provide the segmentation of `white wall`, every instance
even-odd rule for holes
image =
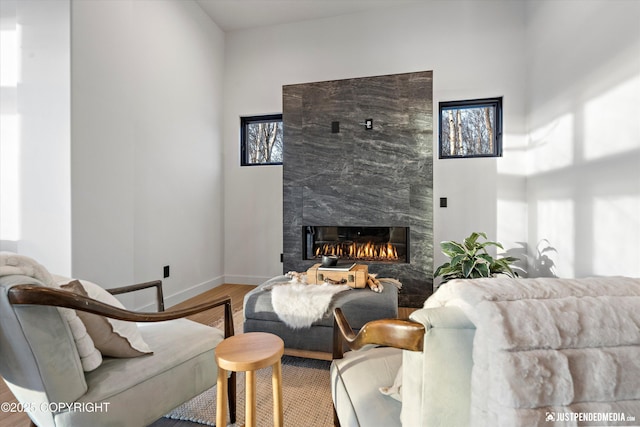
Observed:
[[[52,271],[62,274],[70,274],[71,268],[70,121],[70,53],[69,0],[41,1],[22,0],[3,4],[3,21],[9,18],[7,14],[15,14],[15,28],[18,34],[19,58],[17,85],[12,88],[2,87],[3,107],[2,123],[3,133],[3,146],[10,142],[4,138],[12,137],[6,131],[10,125],[7,120],[16,123],[15,141],[15,157],[10,166],[15,167],[11,182],[3,182],[3,191],[16,191],[13,200],[3,198],[1,202],[15,204],[15,208],[10,210],[18,216],[8,237],[13,243],[4,242],[1,247],[33,257]],[[3,62],[11,60],[3,57]],[[7,213],[3,205],[2,213]]]
[[[171,265],[171,276],[163,281],[169,306],[221,283],[223,275],[223,195],[221,118],[224,34],[193,1],[171,0],[124,0],[120,1],[74,1],[72,6],[72,138],[73,274],[108,287],[162,278],[163,265]],[[147,305],[152,296],[144,294],[124,301],[131,307]]]
[[[224,145],[225,149],[225,271],[228,280],[254,284],[283,271],[278,257],[282,249],[282,167],[239,167],[239,116],[279,112],[282,108],[281,85],[318,81],[430,70],[434,71],[434,139],[437,140],[437,109],[439,101],[504,96],[505,154],[502,159],[434,160],[434,201],[436,207],[440,197],[448,197],[449,208],[434,207],[434,232],[436,241],[462,238],[474,231],[484,231],[507,244],[526,240],[525,180],[522,167],[513,163],[520,162],[525,130],[524,51],[524,6],[522,2],[500,1],[456,1],[452,2],[432,2],[422,5],[229,33],[227,37],[225,63]],[[512,227],[497,227],[507,214]],[[436,265],[445,260],[436,253]]]
[[[19,117],[17,107],[17,89],[19,78],[19,38],[17,21],[16,0],[7,0],[0,3],[0,148],[0,251],[17,251],[17,242],[20,237],[19,160]]]
[[[426,70],[434,70],[434,111],[439,101],[504,95],[505,119],[504,157],[500,159],[434,160],[434,240],[460,239],[473,230],[483,231],[512,248],[528,243],[531,249],[548,240],[557,273],[563,276],[602,274],[639,275],[640,203],[640,135],[638,113],[640,94],[640,3],[621,0],[568,2],[451,1],[230,33],[226,37],[193,2],[176,0],[74,1],[62,0],[39,2],[23,0],[22,22],[33,29],[25,39],[27,54],[24,73],[25,108],[23,189],[21,252],[35,257],[55,272],[89,278],[108,287],[161,277],[163,265],[171,264],[172,274],[165,284],[170,304],[221,282],[257,283],[282,271],[279,256],[282,249],[282,171],[278,166],[239,168],[239,116],[281,112],[281,85]],[[149,303],[150,295],[126,302],[135,308]],[[440,196],[449,198],[449,208],[437,208]],[[437,112],[434,117],[434,148],[437,137]],[[436,253],[436,265],[444,260]]]
[[[529,137],[529,172],[527,187],[530,247],[552,247],[545,254],[550,256],[555,265],[556,274],[565,277],[577,277],[594,275],[619,275],[640,276],[640,145],[640,2],[621,0],[584,1],[578,2],[529,2],[527,10],[527,89]]]

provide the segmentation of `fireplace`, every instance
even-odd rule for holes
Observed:
[[[310,260],[321,259],[323,255],[337,255],[341,260],[365,262],[400,263],[409,263],[409,227],[363,227],[341,226],[304,226],[302,231],[303,241],[303,259]]]
[[[434,262],[433,209],[433,119],[432,71],[398,74],[287,85],[283,86],[283,129],[286,142],[283,151],[283,225],[282,257],[283,273],[306,271],[321,260],[316,257],[317,247],[344,252],[347,245],[339,239],[359,243],[361,236],[356,232],[349,237],[341,231],[341,226],[369,226],[373,229],[388,228],[379,226],[404,226],[405,244],[395,241],[396,229],[381,236],[375,231],[372,239],[379,244],[391,243],[398,254],[398,260],[342,260],[342,264],[358,263],[367,265],[369,272],[383,278],[395,278],[403,284],[397,302],[402,307],[421,307],[432,291]],[[367,129],[360,124],[369,118],[373,118],[373,129]],[[332,132],[333,121],[340,121],[339,133]],[[322,233],[321,226],[332,226],[332,234]]]

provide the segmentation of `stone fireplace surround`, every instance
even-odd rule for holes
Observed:
[[[385,263],[367,262],[370,272],[399,279],[404,285],[399,295],[399,306],[420,308],[425,300],[433,291],[433,207],[432,203],[433,175],[432,171],[433,135],[432,71],[418,72],[283,86],[284,157],[283,166],[283,271],[306,271],[316,261],[303,259],[303,229],[308,226],[371,226],[410,227],[410,263]],[[372,129],[366,129],[365,122],[368,118],[373,120]]]

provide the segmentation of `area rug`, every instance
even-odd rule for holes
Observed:
[[[285,426],[328,427],[333,425],[333,413],[331,396],[329,366],[331,362],[318,360],[284,356],[282,360],[283,412]],[[164,416],[167,418],[191,421],[206,425],[215,426],[216,410],[216,388],[213,387]],[[271,369],[267,368],[256,371],[257,425],[260,427],[273,425],[273,405],[271,385]],[[235,424],[228,424],[229,427],[243,426],[245,417],[245,374],[240,371],[237,375],[237,418]],[[240,311],[234,314],[234,325],[236,333],[242,333],[243,315]]]

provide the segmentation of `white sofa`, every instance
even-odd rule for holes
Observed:
[[[342,359],[333,360],[331,370],[333,400],[337,417],[342,427],[397,426],[548,426],[551,418],[555,419],[555,425],[637,425],[640,420],[640,279],[618,277],[578,279],[513,279],[501,278],[452,281],[443,286],[425,302],[425,308],[415,311],[410,319],[425,326],[422,352],[384,347],[347,352]],[[401,402],[381,393],[379,388],[393,385],[400,366]]]

